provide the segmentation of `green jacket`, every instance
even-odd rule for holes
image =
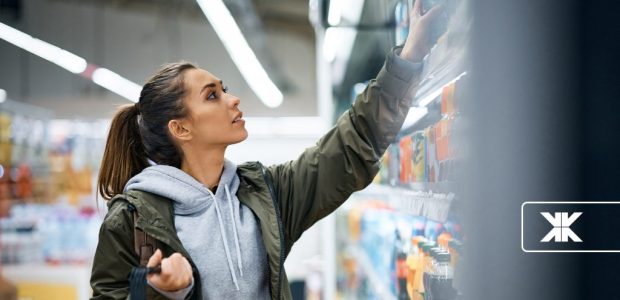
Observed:
[[[248,162],[238,166],[237,172],[241,182],[237,194],[239,201],[250,208],[259,219],[262,236],[268,256],[272,299],[292,299],[284,267],[284,262],[293,245],[308,228],[335,210],[354,192],[362,189],[371,183],[380,167],[380,159],[390,143],[394,141],[410,108],[413,90],[418,81],[420,66],[396,57],[401,48],[395,47],[387,56],[385,64],[376,78],[370,82],[368,88],[358,96],[351,108],[340,116],[335,126],[320,139],[316,145],[305,150],[297,159],[281,164],[265,167],[259,162]],[[172,202],[166,198],[140,191],[129,191],[124,195],[118,196],[108,202],[108,212],[101,226],[91,277],[94,299],[127,299],[129,287],[128,276],[132,267],[139,265],[138,258],[134,252],[133,223],[132,213],[128,209],[128,202],[134,205],[138,212],[137,227],[157,239],[157,245],[166,257],[177,251],[187,258],[195,270],[195,265],[181,243],[175,231]],[[195,285],[188,298],[201,299],[198,273],[194,272]],[[148,299],[165,299],[148,286]]]

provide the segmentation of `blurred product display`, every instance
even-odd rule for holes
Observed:
[[[61,264],[84,264],[88,263],[97,244],[97,236],[101,220],[92,208],[84,208],[80,209],[67,205],[48,205],[25,204],[12,206],[9,218],[0,219],[0,225],[2,229],[0,239],[0,250],[2,254],[2,265],[30,263],[28,264],[45,263],[56,265]]]
[[[51,111],[35,106],[6,99],[0,105],[0,193],[0,263],[3,275],[16,285],[18,299],[86,299],[90,293],[88,281],[90,266],[97,242],[98,231],[105,211],[105,204],[98,207],[92,185],[95,181],[103,142],[103,134],[107,129],[107,121],[55,120]]]
[[[432,6],[442,2],[445,12],[440,24],[434,28],[438,42],[424,59],[420,84],[412,100],[412,108],[426,108],[425,113],[411,122],[406,122],[397,139],[390,146],[381,159],[381,167],[371,186],[353,195],[351,200],[339,210],[336,222],[337,276],[337,294],[342,299],[452,300],[463,298],[462,276],[464,255],[463,250],[466,234],[460,219],[459,198],[459,164],[466,154],[460,141],[464,131],[458,104],[466,101],[466,90],[468,85],[467,66],[463,60],[467,46],[467,33],[469,21],[464,1],[422,1],[422,9],[425,13]],[[394,14],[396,18],[395,45],[401,44],[407,36],[409,16],[406,12],[413,6],[413,1],[397,1]]]

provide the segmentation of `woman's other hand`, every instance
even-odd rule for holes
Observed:
[[[167,258],[163,258],[162,252],[158,249],[150,258],[146,266],[152,268],[161,265],[161,273],[157,274],[149,274],[147,278],[151,285],[153,285],[163,291],[176,291],[187,287],[191,284],[193,275],[192,274],[192,269],[187,259],[177,252]]]

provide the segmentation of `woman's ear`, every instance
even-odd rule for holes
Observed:
[[[189,127],[188,123],[182,120],[170,120],[168,123],[168,128],[171,135],[175,138],[181,141],[188,141],[192,139],[192,133]]]

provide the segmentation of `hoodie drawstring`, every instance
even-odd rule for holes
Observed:
[[[236,247],[238,266],[240,272],[240,276],[243,277],[243,268],[240,250],[240,246],[239,242],[238,233],[236,225],[236,220],[234,217],[234,212],[232,204],[232,197],[231,197],[229,189],[227,185],[225,185],[225,188],[227,196],[230,209],[230,215],[233,225],[234,238]]]
[[[213,198],[215,206],[221,234],[223,239],[225,251],[226,251],[226,256],[228,261],[229,269],[231,273],[233,281],[237,290],[239,290],[239,287],[236,275],[233,267],[229,249],[228,246],[228,242],[223,223],[220,210],[217,199],[213,193],[207,188],[205,186],[205,188]]]

